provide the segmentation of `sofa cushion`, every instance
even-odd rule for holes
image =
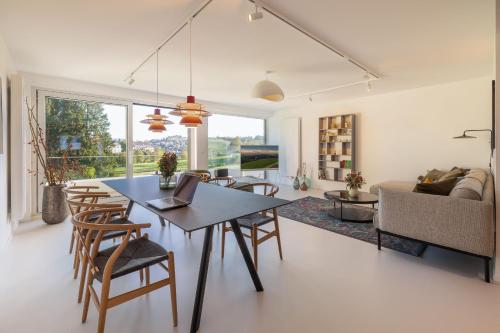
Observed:
[[[438,181],[442,181],[450,179],[456,179],[456,178],[465,176],[467,170],[461,168],[455,167],[450,170],[451,171],[446,172],[443,176],[440,177]]]
[[[414,187],[413,192],[437,195],[447,196],[452,190],[457,182],[457,178],[451,178],[440,181],[428,184],[429,183],[422,183],[418,184]]]
[[[440,170],[436,169],[431,169],[433,170],[428,170],[426,175],[425,176],[421,176],[417,179],[421,180],[421,182],[426,183],[432,183],[437,181],[447,173],[447,171]]]
[[[394,181],[387,181],[378,184],[372,185],[370,188],[370,193],[378,195],[381,187],[387,188],[389,189],[407,192],[411,192],[413,189],[415,185],[416,184],[412,182]]]
[[[450,193],[450,197],[460,198],[474,200],[482,200],[483,189],[486,181],[486,174],[483,170],[477,169],[473,169],[462,179],[458,182]]]

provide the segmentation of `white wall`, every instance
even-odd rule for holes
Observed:
[[[318,157],[318,118],[322,116],[355,113],[356,117],[357,169],[363,172],[367,181],[366,189],[372,184],[387,180],[401,180],[416,181],[417,176],[432,168],[450,168],[454,166],[477,167],[488,168],[490,150],[488,133],[479,134],[477,140],[455,140],[451,137],[459,135],[466,129],[491,128],[491,78],[480,78],[469,80],[403,91],[348,100],[327,102],[320,104],[313,102],[294,109],[280,111],[268,120],[270,143],[281,144],[279,129],[283,119],[291,117],[302,117],[302,158],[313,170],[313,187],[324,189],[343,188],[345,184],[317,179]]]
[[[7,157],[8,152],[7,141],[7,123],[8,119],[7,114],[7,84],[8,74],[13,71],[13,66],[6,44],[5,44],[2,36],[0,34],[0,76],[2,80],[2,87],[0,92],[3,96],[1,108],[2,112],[1,117],[2,121],[0,130],[1,136],[0,143],[3,146],[0,155],[0,249],[2,249],[7,242],[11,235],[11,228],[7,202],[8,198],[7,165],[8,162]]]

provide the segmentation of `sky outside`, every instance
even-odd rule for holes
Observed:
[[[214,115],[203,119],[209,121],[208,137],[226,136],[230,137],[241,136],[239,137],[248,136],[264,135],[264,123],[262,119],[258,119],[242,117],[222,115]],[[180,117],[168,115],[169,110],[163,109],[162,113],[168,116],[170,120],[175,123],[172,125],[167,125],[167,131],[163,133],[156,133],[148,131],[148,125],[140,123],[140,120],[145,119],[147,114],[153,114],[154,107],[134,105],[133,110],[133,141],[142,141],[154,139],[160,139],[168,136],[179,135],[187,137],[187,128],[183,126],[179,125]],[[126,107],[117,105],[103,104],[104,111],[108,117],[110,124],[110,133],[113,139],[125,139],[126,135]]]

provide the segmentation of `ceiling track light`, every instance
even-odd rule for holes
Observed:
[[[249,22],[251,22],[262,19],[263,17],[263,12],[259,11],[259,5],[258,1],[256,1],[254,2],[255,6],[255,10],[254,12],[249,14],[248,17]]]
[[[128,81],[129,86],[130,85],[134,84],[135,80],[136,79],[132,76],[131,76]]]

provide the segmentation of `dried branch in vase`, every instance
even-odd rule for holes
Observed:
[[[66,183],[82,171],[81,167],[79,166],[78,162],[69,160],[69,156],[71,151],[71,144],[67,145],[66,149],[61,150],[61,157],[56,159],[54,158],[49,158],[48,149],[46,143],[46,137],[45,132],[39,124],[35,111],[35,106],[30,106],[26,98],[26,103],[28,111],[28,120],[31,138],[28,143],[32,148],[32,152],[36,157],[41,170],[43,170],[44,182],[41,183],[51,186]],[[37,168],[33,170],[28,170],[29,174],[36,176],[40,173]]]

